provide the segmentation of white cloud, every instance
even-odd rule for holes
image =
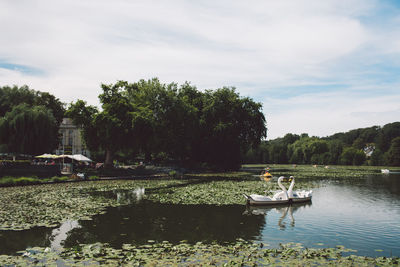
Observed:
[[[337,93],[320,93],[288,98],[289,99],[267,99],[264,103],[264,109],[269,126],[268,139],[272,139],[283,136],[287,133],[294,133],[296,134],[307,133],[311,136],[326,136],[331,135],[337,132],[344,132],[357,128],[370,127],[376,125],[380,126],[396,121],[400,118],[400,95],[394,96],[386,96],[388,95],[366,97],[359,93],[345,92]]]
[[[348,126],[364,124],[363,119],[353,115],[364,110],[338,103],[341,109],[330,108],[325,117],[312,115],[324,113],[325,105],[331,106],[322,97],[311,95],[305,96],[307,101],[301,98],[303,87],[318,86],[322,92],[332,85],[342,84],[352,90],[361,92],[377,90],[382,83],[379,71],[368,67],[376,63],[385,64],[387,57],[393,62],[399,61],[399,14],[385,20],[385,27],[378,24],[365,23],[380,8],[380,2],[372,0],[284,1],[154,1],[52,1],[48,0],[28,1],[0,1],[0,62],[17,64],[43,70],[43,75],[33,75],[0,68],[0,86],[12,84],[26,84],[37,90],[49,91],[66,103],[81,98],[92,104],[98,104],[97,96],[100,92],[100,83],[110,83],[123,79],[133,82],[142,78],[159,77],[163,83],[190,81],[200,89],[235,85],[243,95],[254,97],[258,101],[269,98],[265,105],[270,133],[303,132],[329,134]],[[295,101],[305,101],[305,105],[298,105],[290,98],[283,102],[276,101],[293,90]],[[271,104],[280,109],[279,104],[292,106],[288,111],[277,112],[269,110]],[[361,95],[352,101],[363,107],[361,99],[369,99]],[[340,127],[338,118],[347,118],[347,124]],[[378,106],[375,111],[386,115],[384,107]],[[325,123],[327,117],[336,123]],[[347,102],[344,95],[338,101]],[[320,101],[326,104],[319,107]],[[325,133],[326,128],[333,132]]]

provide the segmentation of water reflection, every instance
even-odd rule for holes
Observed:
[[[130,243],[141,244],[146,243],[149,239],[159,241],[167,240],[174,243],[184,240],[193,243],[200,241],[207,242],[215,241],[224,242],[229,242],[240,238],[251,240],[259,237],[265,223],[264,217],[258,216],[242,216],[243,206],[239,205],[222,206],[204,205],[178,205],[162,204],[144,201],[139,204],[109,209],[106,214],[94,216],[92,221],[80,221],[80,228],[76,228],[69,232],[68,236],[64,243],[67,246],[73,246],[77,242],[81,243],[104,242],[109,243],[115,247],[120,247],[125,243]]]
[[[287,206],[247,206],[244,212],[242,213],[245,215],[256,215],[267,216],[269,213],[274,212],[280,214],[280,215],[279,219],[277,223],[282,231],[286,228],[286,217],[289,216],[290,220],[290,226],[293,227],[295,226],[295,222],[294,213],[299,210],[309,207],[312,205],[310,201],[309,203],[297,203]]]
[[[56,251],[60,251],[64,244],[64,242],[67,238],[68,237],[68,233],[73,229],[81,227],[77,220],[72,220],[74,221],[69,220],[63,223],[62,223],[60,227],[53,230],[50,239],[51,242],[50,247],[54,250]]]
[[[28,247],[32,247],[36,246],[47,247],[50,245],[50,240],[52,229],[44,227],[37,227],[29,230],[15,231],[0,231],[0,254],[14,254],[18,251],[24,250]]]
[[[134,190],[115,190],[111,191],[116,195],[117,201],[118,203],[131,204],[138,202],[142,200],[145,194],[145,189],[143,188],[138,188]]]
[[[123,204],[133,204],[141,201],[143,198],[145,194],[145,188],[137,188],[133,190],[119,189],[117,189],[109,191],[94,191],[89,193],[94,196],[99,196],[109,198],[116,199],[118,203]]]

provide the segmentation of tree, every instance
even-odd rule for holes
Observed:
[[[330,156],[329,164],[338,164],[339,162],[340,155],[342,154],[344,145],[341,140],[332,140],[330,141],[329,142],[329,148]]]
[[[203,101],[205,101],[200,120],[202,143],[200,154],[204,156],[203,161],[210,163],[225,169],[237,168],[241,161],[241,153],[250,147],[259,145],[262,138],[266,137],[265,119],[261,109],[262,105],[253,101],[248,98],[242,98],[235,92],[235,88],[230,88],[224,87],[213,92],[207,91]]]
[[[364,152],[365,151],[359,150],[358,149],[354,155],[353,160],[353,165],[357,165],[357,166],[361,165],[365,162],[366,158],[366,156]]]
[[[77,100],[75,103],[71,103],[66,111],[65,116],[72,119],[75,125],[82,129],[82,138],[88,148],[91,152],[92,156],[98,157],[100,153],[99,152],[103,150],[101,143],[100,133],[99,129],[102,125],[96,125],[95,118],[99,112],[97,108],[93,106],[88,106],[85,101],[81,100]]]
[[[203,93],[187,82],[180,86],[174,83],[162,84],[155,78],[150,80],[141,80],[128,88],[127,96],[132,105],[148,109],[152,114],[148,124],[153,130],[143,137],[145,142],[151,146],[143,147],[147,155],[150,150],[154,155],[163,151],[169,158],[177,160],[182,163],[206,162],[211,165],[226,168],[236,167],[240,163],[241,153],[246,151],[252,146],[257,146],[262,137],[266,135],[265,119],[261,111],[261,104],[255,102],[248,98],[242,98],[236,93],[234,88],[223,88],[213,91],[209,90]]]
[[[113,85],[102,85],[103,92],[99,97],[102,104],[102,112],[90,108],[82,101],[72,104],[67,113],[79,125],[83,125],[85,138],[90,149],[90,142],[95,143],[97,147],[101,147],[107,152],[106,163],[110,164],[115,153],[122,150],[140,151],[146,155],[146,159],[150,159],[150,155],[156,155],[161,153],[170,159],[176,160],[182,163],[205,163],[225,169],[238,167],[241,161],[241,153],[252,147],[256,147],[266,135],[265,118],[261,111],[261,105],[248,98],[242,98],[236,93],[234,88],[224,88],[213,91],[201,92],[187,82],[179,87],[175,83],[161,84],[158,79],[142,80],[132,84],[124,81],[120,81]]]
[[[89,148],[100,147],[106,152],[105,166],[109,167],[113,165],[114,154],[118,151],[131,147],[134,142],[132,128],[132,124],[134,116],[134,109],[128,99],[123,93],[130,85],[124,81],[120,81],[115,84],[106,85],[102,84],[103,93],[98,96],[102,105],[102,111],[99,113],[95,107],[87,107],[84,101],[78,100],[75,104],[71,104],[67,113],[77,125],[83,127],[84,131],[84,138]]]
[[[373,152],[371,156],[371,159],[370,164],[373,166],[381,166],[385,164],[384,159],[384,155],[381,150],[376,148]]]
[[[340,157],[340,163],[344,165],[362,165],[365,161],[365,153],[361,150],[359,150],[353,147],[345,147]]]
[[[395,123],[390,123],[383,126],[377,137],[377,141],[376,142],[377,146],[382,152],[386,152],[390,148],[392,139],[393,139],[400,136],[400,122],[393,122]]]
[[[61,122],[65,111],[62,103],[54,96],[46,92],[31,90],[27,85],[20,87],[15,86],[11,87],[8,86],[0,87],[0,117],[2,130],[0,134],[1,138],[0,142],[2,151],[15,153],[38,154],[45,152],[49,152],[57,147],[58,141],[58,126]]]
[[[13,107],[21,104],[25,104],[29,107],[39,106],[43,106],[50,110],[57,122],[61,123],[63,117],[65,112],[64,105],[61,101],[54,96],[46,92],[35,91],[25,85],[21,87],[14,86],[12,87],[6,86],[0,88],[0,116],[4,116],[7,112],[11,111]]]
[[[340,163],[344,165],[351,165],[353,164],[353,160],[354,156],[357,151],[357,149],[352,147],[345,147],[341,155],[340,156]]]
[[[392,140],[391,145],[386,155],[386,161],[387,165],[394,166],[400,166],[400,137],[397,137]]]
[[[5,144],[8,152],[36,155],[51,151],[57,147],[59,141],[58,134],[58,124],[51,111],[42,106],[37,106],[31,107],[26,104],[21,104],[16,106],[10,111],[6,113],[4,117],[0,118],[0,143]]]

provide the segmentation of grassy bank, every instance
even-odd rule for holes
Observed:
[[[39,178],[35,176],[29,177],[13,177],[8,176],[0,178],[0,186],[9,186],[28,185],[49,183],[53,183],[60,182],[71,180],[71,178],[67,176],[63,176],[59,177],[60,176],[56,176],[49,178]]]

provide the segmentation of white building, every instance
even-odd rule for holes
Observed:
[[[54,153],[58,155],[65,154],[81,154],[90,157],[90,153],[87,149],[82,139],[81,133],[81,129],[74,125],[70,118],[64,118],[60,126],[60,130],[59,131],[62,136],[61,141],[58,148]]]

